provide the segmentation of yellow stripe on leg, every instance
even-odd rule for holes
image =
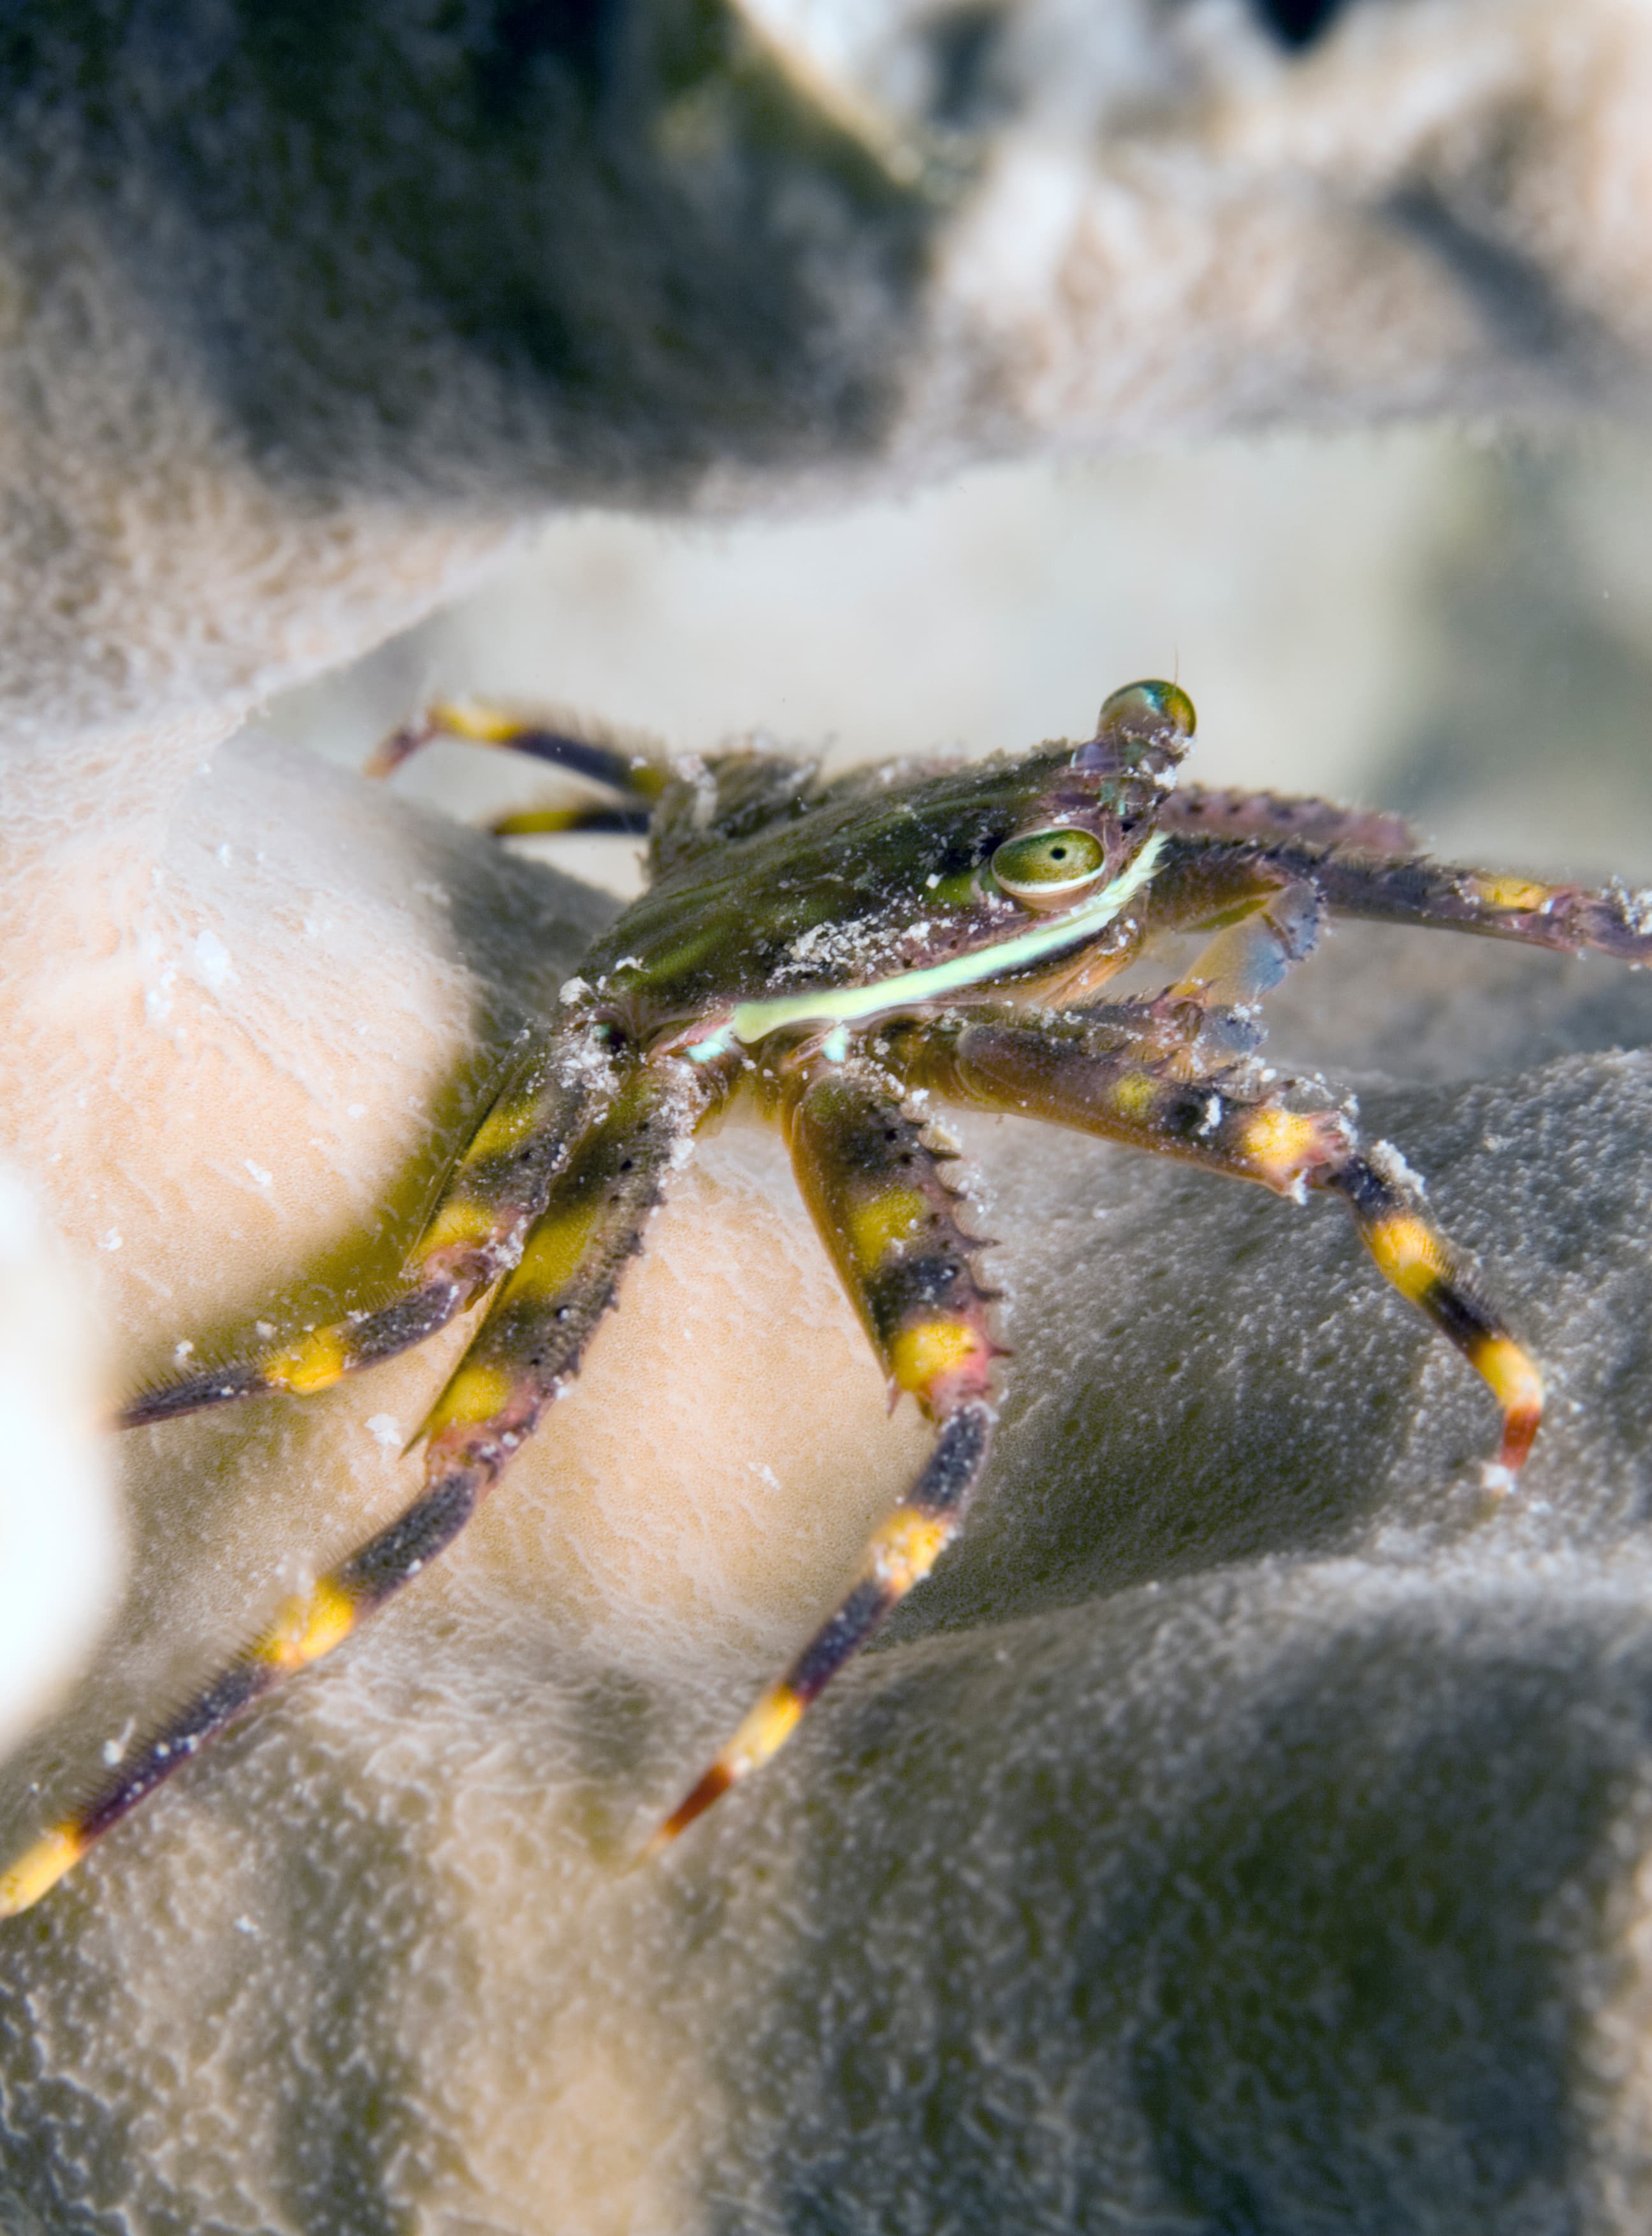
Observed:
[[[1161,1083],[1150,1074],[1141,1070],[1130,1070],[1123,1073],[1105,1089],[1106,1098],[1115,1110],[1129,1121],[1143,1121],[1152,1114],[1162,1097]]]
[[[62,1878],[85,1851],[86,1844],[71,1827],[57,1827],[42,1837],[0,1876],[0,1917],[15,1916],[32,1906]]]
[[[984,1364],[990,1356],[990,1348],[977,1330],[964,1320],[936,1319],[899,1330],[888,1346],[891,1374],[899,1389],[925,1399],[940,1378],[979,1359]]]
[[[579,828],[588,811],[581,807],[527,809],[500,815],[488,827],[495,838],[558,834]]]
[[[1411,1301],[1421,1304],[1437,1283],[1451,1278],[1450,1262],[1439,1237],[1426,1222],[1411,1212],[1402,1210],[1382,1215],[1361,1224],[1363,1236],[1383,1274]]]
[[[792,1736],[803,1715],[806,1704],[791,1687],[783,1684],[772,1687],[752,1708],[717,1759],[717,1767],[726,1773],[729,1784],[737,1781],[773,1757]]]
[[[438,701],[430,707],[427,719],[438,730],[475,742],[485,744],[504,744],[534,726],[518,714],[484,705]]]
[[[344,1331],[336,1325],[313,1330],[286,1349],[271,1355],[259,1370],[271,1387],[307,1396],[332,1386],[348,1371],[352,1354]]]
[[[847,1240],[856,1266],[863,1274],[877,1270],[893,1245],[905,1240],[924,1223],[929,1207],[923,1194],[915,1188],[893,1187],[862,1201],[847,1205],[843,1214]]]
[[[269,1631],[251,1649],[254,1658],[285,1671],[298,1669],[325,1656],[342,1642],[355,1625],[357,1608],[352,1597],[331,1579],[321,1579],[310,1594],[291,1600]]]
[[[781,1683],[767,1691],[750,1711],[730,1741],[683,1800],[655,1832],[642,1860],[660,1851],[734,1785],[777,1753],[793,1733],[805,1713],[806,1701],[788,1686]]]
[[[472,1425],[490,1419],[503,1409],[515,1387],[515,1378],[508,1369],[481,1364],[460,1366],[435,1404],[420,1433],[432,1439],[448,1427]]]
[[[1492,911],[1526,913],[1539,912],[1552,895],[1553,887],[1519,876],[1477,874],[1465,877],[1462,882],[1466,894],[1477,903]]]
[[[880,1585],[894,1596],[903,1596],[928,1575],[954,1533],[955,1522],[912,1508],[897,1511],[873,1536],[869,1549],[868,1569]]]
[[[488,1113],[463,1154],[461,1163],[465,1166],[516,1150],[545,1123],[546,1104],[539,1094],[530,1093],[498,1101]]]
[[[498,1227],[498,1214],[493,1207],[461,1194],[453,1195],[439,1205],[411,1253],[410,1263],[413,1268],[438,1250],[454,1246],[481,1246],[494,1240]]]
[[[1499,1334],[1483,1338],[1467,1349],[1468,1359],[1489,1385],[1504,1409],[1504,1436],[1497,1464],[1513,1470],[1524,1463],[1542,1421],[1544,1400],[1543,1378],[1536,1363],[1511,1338]]]
[[[1237,1147],[1265,1182],[1285,1190],[1323,1158],[1327,1144],[1327,1113],[1301,1114],[1275,1108],[1261,1108],[1245,1117],[1236,1130]]]
[[[502,1299],[506,1302],[523,1297],[536,1300],[548,1300],[571,1281],[583,1263],[604,1205],[594,1192],[585,1200],[543,1216],[531,1233],[520,1263],[508,1280]]]

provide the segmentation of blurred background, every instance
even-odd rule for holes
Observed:
[[[259,726],[349,766],[431,696],[497,696],[642,727],[688,750],[747,732],[843,762],[905,751],[1013,749],[1047,735],[1083,735],[1105,691],[1138,674],[1175,674],[1193,693],[1201,718],[1196,773],[1208,781],[1314,791],[1406,810],[1442,852],[1561,871],[1652,875],[1652,443],[1604,430],[1544,444],[1430,429],[1334,439],[1281,437],[1084,464],[989,467],[912,497],[818,516],[694,527],[605,515],[569,516],[546,529],[482,590],[346,673],[273,702]],[[554,795],[543,774],[510,758],[443,744],[397,779],[408,792],[469,817]],[[635,849],[618,839],[532,841],[568,868],[626,891],[636,882]]]

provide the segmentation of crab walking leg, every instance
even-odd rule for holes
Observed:
[[[364,773],[380,779],[392,774],[425,746],[441,735],[518,753],[594,781],[642,802],[652,801],[663,788],[669,774],[664,757],[655,746],[612,742],[557,729],[502,708],[479,704],[437,703],[431,707],[424,720],[394,732],[372,754]]]
[[[760,1697],[724,1749],[655,1834],[655,1848],[670,1842],[734,1784],[773,1756],[833,1677],[872,1636],[906,1594],[926,1576],[962,1523],[969,1497],[985,1463],[994,1414],[987,1396],[993,1359],[1000,1354],[987,1325],[994,1294],[977,1283],[971,1262],[979,1246],[958,1224],[956,1200],[941,1176],[939,1155],[925,1144],[881,1071],[853,1062],[814,1075],[786,1114],[794,1167],[816,1225],[897,1392],[911,1392],[938,1431],[930,1458],[898,1506],[873,1535],[854,1584],[780,1680]]]
[[[1479,1293],[1467,1263],[1405,1195],[1358,1152],[1347,1119],[1339,1111],[1295,1112],[1285,1108],[1280,1093],[1250,1095],[1229,1071],[1199,1081],[1175,1077],[1167,1064],[1142,1065],[1134,1049],[1084,1028],[992,1020],[906,1028],[892,1036],[892,1057],[909,1078],[950,1096],[995,1111],[1023,1113],[1144,1149],[1180,1158],[1296,1196],[1307,1189],[1340,1195],[1380,1271],[1458,1350],[1488,1384],[1503,1410],[1503,1436],[1497,1464],[1512,1472],[1524,1462],[1542,1417],[1543,1384],[1537,1367]]]
[[[676,1067],[634,1072],[558,1182],[522,1257],[429,1417],[424,1490],[399,1516],[300,1595],[76,1813],[49,1832],[0,1876],[0,1917],[13,1915],[35,1903],[98,1838],[283,1678],[324,1657],[453,1542],[545,1409],[572,1379],[593,1330],[615,1299],[622,1267],[635,1251],[679,1145],[708,1106],[707,1086]]]
[[[1004,1012],[885,1027],[892,1065],[908,1083],[992,1112],[1022,1114],[1259,1183],[1294,1197],[1345,1162],[1353,1151],[1350,1122],[1339,1109],[1294,1112],[1284,1107],[1281,1092],[1251,1093],[1241,1082],[1245,1074],[1232,1065],[1202,1077],[1183,1078],[1156,1048],[1144,1062],[1141,1043],[1109,1028],[1104,1011],[1092,1019],[1048,1017],[1034,1024]]]
[[[1522,875],[1443,865],[1420,855],[1384,856],[1292,841],[1252,845],[1173,838],[1155,884],[1155,905],[1187,906],[1183,896],[1268,874],[1280,882],[1305,881],[1315,886],[1333,915],[1466,931],[1573,953],[1592,949],[1635,964],[1652,964],[1652,897],[1615,887],[1599,891],[1572,884],[1546,884]]]
[[[1503,1407],[1503,1437],[1496,1464],[1511,1474],[1524,1465],[1542,1421],[1543,1384],[1537,1365],[1505,1329],[1493,1308],[1480,1296],[1468,1266],[1409,1198],[1366,1161],[1351,1155],[1343,1166],[1310,1184],[1341,1196],[1353,1213],[1358,1230],[1385,1276],[1425,1314],[1484,1379]]]
[[[593,1108],[599,1070],[582,1036],[570,1036],[542,1046],[511,1065],[503,1084],[451,1171],[404,1270],[405,1288],[388,1301],[284,1339],[257,1353],[155,1385],[135,1397],[117,1417],[121,1427],[145,1425],[271,1391],[308,1396],[426,1339],[465,1309],[517,1260],[530,1227]]]
[[[634,806],[595,805],[575,807],[529,808],[497,816],[485,825],[490,835],[498,838],[576,833],[647,836],[654,816],[651,805],[644,804]]]
[[[1310,872],[1334,914],[1468,931],[1574,953],[1591,949],[1635,964],[1652,963],[1652,898],[1620,888],[1596,891],[1572,884],[1545,884],[1521,875],[1438,865],[1425,858],[1373,861],[1333,856]],[[1290,858],[1278,853],[1274,858],[1283,865]]]

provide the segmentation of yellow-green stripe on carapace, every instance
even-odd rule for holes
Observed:
[[[411,1241],[392,1294],[341,1297],[336,1311],[296,1325],[271,1309],[252,1340],[142,1392],[122,1417],[166,1438],[173,1416],[233,1401],[357,1403],[346,1384],[491,1299],[415,1437],[420,1479],[405,1509],[309,1586],[247,1621],[247,1641],[105,1776],[42,1798],[43,1832],[0,1877],[0,1913],[26,1909],[119,1820],[273,1687],[326,1660],[451,1544],[573,1376],[699,1127],[738,1101],[784,1131],[801,1196],[897,1403],[912,1402],[930,1425],[931,1455],[896,1509],[874,1527],[851,1587],[780,1675],[758,1682],[732,1736],[707,1733],[705,1771],[652,1797],[659,1849],[791,1740],[836,1675],[945,1555],[987,1466],[1000,1378],[1012,1372],[981,1238],[933,1114],[948,1103],[1079,1130],[1143,1154],[1178,1159],[1302,1205],[1335,1197],[1394,1295],[1425,1315],[1484,1383],[1502,1418],[1492,1471],[1505,1488],[1532,1450],[1544,1402],[1541,1369],[1430,1218],[1399,1148],[1360,1144],[1352,1110],[1329,1088],[1281,1078],[1261,1060],[1267,996],[1339,918],[1376,918],[1652,963],[1652,894],[1430,862],[1392,814],[1267,792],[1176,787],[1196,725],[1179,685],[1147,680],[1110,694],[1090,735],[977,763],[896,765],[825,779],[812,764],[747,746],[675,761],[649,742],[483,705],[438,707],[390,740],[375,764],[386,773],[436,735],[527,755],[569,790],[511,819],[523,830],[647,830],[650,884],[547,998],[523,995],[531,1024],[501,1056],[497,1086]],[[156,1348],[204,1356],[168,1328]],[[1341,1279],[1365,1278],[1351,1247]]]

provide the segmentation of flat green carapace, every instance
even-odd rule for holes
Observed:
[[[1260,1184],[1289,1198],[1339,1197],[1382,1273],[1429,1318],[1487,1383],[1503,1416],[1490,1482],[1505,1486],[1527,1456],[1543,1411],[1542,1377],[1416,1201],[1404,1159],[1383,1142],[1362,1149],[1348,1108],[1260,1062],[1263,998],[1339,913],[1652,961],[1645,898],[1449,868],[1421,857],[1397,818],[1265,792],[1176,787],[1195,717],[1175,684],[1142,681],[1105,700],[1093,737],[973,765],[885,765],[826,783],[809,764],[748,749],[674,761],[484,710],[443,708],[384,749],[382,773],[438,731],[528,753],[601,790],[601,801],[512,819],[499,828],[646,832],[653,883],[588,953],[553,1010],[514,1049],[494,1099],[448,1176],[392,1299],[137,1397],[122,1418],[130,1426],[271,1392],[299,1398],[421,1342],[486,1294],[491,1305],[423,1428],[424,1486],[406,1510],[297,1599],[188,1706],[128,1754],[91,1801],[0,1874],[0,1916],[36,1902],[88,1847],[281,1678],[323,1657],[451,1543],[571,1377],[695,1130],[740,1097],[782,1128],[808,1211],[896,1395],[910,1395],[934,1428],[930,1458],[872,1541],[848,1594],[658,1829],[667,1842],[780,1747],[833,1676],[928,1573],[959,1527],[989,1457],[1001,1350],[977,1240],[925,1115],[940,1102],[1024,1115]],[[1201,939],[1182,974],[1147,996],[1107,999],[1109,983],[1171,934]]]

